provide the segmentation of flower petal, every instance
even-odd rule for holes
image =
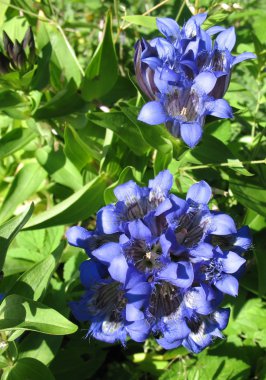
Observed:
[[[207,204],[209,201],[211,197],[212,193],[212,191],[210,187],[204,180],[192,185],[188,190],[186,199],[197,203],[200,204]]]
[[[223,267],[223,272],[230,274],[237,272],[240,267],[247,261],[236,253],[231,251],[229,251],[226,255],[226,257],[221,259]]]
[[[205,71],[207,72],[202,72],[195,77],[194,81],[194,85],[206,94],[210,93],[214,87],[217,81],[217,77],[216,76],[213,72],[209,71]]]
[[[171,37],[178,38],[180,33],[179,27],[177,23],[173,19],[169,18],[156,18],[156,23],[159,30],[165,37]]]
[[[78,226],[76,226],[69,228],[66,232],[66,237],[68,241],[69,244],[74,246],[79,247],[86,249],[90,248],[89,247],[89,241],[92,237],[94,233],[94,232],[88,230],[82,227]]]
[[[234,220],[228,215],[226,214],[215,214],[217,215],[213,215],[213,224],[215,227],[214,231],[212,232],[216,235],[229,235],[237,233],[237,231]]]
[[[109,242],[92,251],[92,255],[97,258],[100,262],[107,264],[110,264],[112,260],[116,257],[122,255],[120,245],[119,243]]]
[[[152,237],[150,229],[146,226],[144,224],[141,220],[135,220],[130,222],[128,227],[130,234],[132,238],[141,240],[150,241]]]
[[[194,276],[192,264],[188,262],[182,261],[181,261],[177,263],[171,263],[167,265],[164,269],[159,272],[158,277],[159,278],[168,281],[174,285],[175,285],[182,288],[188,288],[192,283],[194,279]]]
[[[233,118],[233,115],[231,107],[225,99],[217,99],[217,100],[207,103],[206,106],[208,114],[216,117],[223,118]]]
[[[218,46],[219,50],[224,50],[226,49],[230,51],[232,50],[235,44],[236,40],[235,29],[234,27],[230,27],[219,34],[216,39],[216,42]]]
[[[126,280],[127,273],[128,269],[128,265],[124,256],[123,255],[119,255],[119,256],[114,257],[109,266],[108,270],[112,278],[117,281],[123,283],[121,284],[125,284]]]
[[[139,120],[146,123],[151,125],[155,125],[163,123],[167,120],[167,115],[161,103],[157,101],[151,101],[153,102],[149,102],[143,106],[138,116],[138,120]]]
[[[249,52],[245,52],[241,54],[236,57],[235,56],[232,64],[232,66],[233,66],[245,60],[250,59],[254,59],[258,57],[254,54]]]
[[[97,229],[101,232],[99,233],[112,234],[118,232],[119,232],[119,223],[115,207],[114,205],[107,205],[98,211],[97,216]]]
[[[214,285],[221,291],[234,297],[238,295],[238,286],[239,288],[238,280],[234,277],[232,275],[226,274],[228,275],[224,275],[220,280],[216,281]]]
[[[160,339],[156,339],[157,343],[163,348],[167,350],[173,349],[178,347],[182,344],[182,340],[178,340],[174,342],[170,343],[164,338],[158,338]]]
[[[186,123],[181,123],[181,126],[180,131],[182,140],[191,148],[192,148],[197,145],[200,140],[202,136],[202,129],[201,125],[197,122],[193,123],[188,123],[190,122]]]

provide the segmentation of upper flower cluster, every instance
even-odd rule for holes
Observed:
[[[89,231],[82,227],[74,226],[67,231],[68,243],[85,249],[90,259],[82,263],[80,270],[81,282],[87,291],[80,301],[71,303],[72,310],[77,319],[91,322],[89,333],[98,339],[112,343],[119,339],[123,344],[128,336],[138,342],[143,341],[152,333],[160,345],[167,349],[182,345],[196,353],[208,346],[215,337],[222,337],[221,331],[227,326],[229,315],[229,309],[219,307],[225,293],[236,297],[238,290],[238,278],[243,269],[246,260],[241,255],[251,244],[248,226],[237,230],[233,220],[229,215],[209,210],[208,203],[211,197],[211,189],[206,182],[202,181],[191,186],[185,200],[170,193],[173,178],[169,171],[165,170],[149,181],[148,187],[140,187],[132,180],[115,188],[116,203],[104,207],[97,213],[97,222],[95,231]]]
[[[157,18],[157,27],[164,37],[158,37],[148,42],[143,39],[137,42],[134,62],[137,81],[143,92],[152,100],[144,105],[139,115],[138,119],[146,123],[153,125],[164,123],[169,131],[176,137],[180,137],[189,147],[193,147],[200,141],[206,114],[222,118],[232,118],[232,112],[231,107],[223,97],[229,85],[232,66],[244,60],[257,57],[251,53],[243,53],[236,57],[231,54],[236,41],[234,26],[227,29],[219,26],[212,27],[205,31],[200,27],[208,15],[204,13],[191,17],[181,29],[175,21],[169,18]],[[216,39],[212,40],[213,35],[217,35]]]

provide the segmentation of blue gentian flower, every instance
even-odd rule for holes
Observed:
[[[164,37],[158,37],[148,42],[143,39],[137,43],[135,47],[136,51],[134,60],[136,77],[140,87],[151,101],[143,106],[137,119],[151,125],[163,123],[173,136],[180,138],[191,148],[198,144],[201,138],[206,115],[210,115],[222,118],[232,118],[232,111],[230,105],[222,99],[229,85],[232,69],[234,65],[246,59],[255,58],[253,53],[244,53],[236,57],[231,54],[236,41],[235,31],[233,27],[226,29],[219,26],[215,26],[205,31],[201,27],[208,14],[199,14],[190,18],[181,29],[175,21],[169,18],[157,18],[157,27]],[[217,37],[212,41],[212,36],[218,33]]]
[[[238,292],[238,280],[244,269],[245,260],[242,256],[251,244],[249,229],[245,226],[237,230],[235,223],[229,215],[210,210],[208,204],[212,195],[211,187],[204,181],[193,184],[188,190],[186,200],[169,193],[174,179],[169,171],[165,170],[149,181],[148,187],[141,187],[132,181],[118,186],[114,190],[117,200],[115,204],[107,205],[98,211],[95,231],[90,231],[78,226],[71,227],[66,234],[70,244],[85,249],[89,257],[80,267],[81,282],[85,289],[85,293],[81,300],[72,302],[71,308],[75,318],[90,324],[88,334],[97,339],[112,343],[118,341],[125,345],[128,337],[138,342],[143,341],[152,334],[161,346],[168,349],[182,345],[196,354],[211,344],[214,338],[223,336],[221,332],[226,326],[229,318],[229,309],[219,309],[224,293],[235,297]],[[196,22],[194,31],[198,33],[198,26]]]

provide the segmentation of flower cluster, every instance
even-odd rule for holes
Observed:
[[[237,230],[233,220],[229,215],[209,210],[208,203],[212,194],[210,186],[204,181],[194,184],[189,189],[185,200],[170,193],[173,178],[169,171],[165,169],[149,182],[148,187],[139,187],[133,180],[117,186],[114,191],[118,202],[103,207],[97,214],[96,230],[91,231],[79,226],[72,227],[66,232],[69,244],[85,249],[89,257],[80,267],[81,281],[86,290],[82,299],[71,303],[72,311],[77,319],[90,322],[89,334],[97,339],[112,343],[118,341],[125,343],[127,336],[138,342],[144,341],[149,335],[153,335],[161,346],[167,349],[183,345],[196,354],[209,345],[215,337],[222,337],[221,331],[227,326],[230,309],[219,307],[225,293],[235,297],[238,293],[238,278],[244,268],[245,260],[241,255],[251,244],[248,226]]]
[[[175,21],[169,18],[157,18],[157,27],[164,37],[157,37],[149,42],[143,39],[137,42],[135,49],[135,70],[138,83],[143,92],[151,99],[141,110],[138,119],[148,124],[153,125],[163,123],[173,136],[181,138],[189,147],[193,147],[200,141],[206,114],[222,118],[232,118],[232,112],[231,107],[223,97],[229,85],[232,67],[241,61],[256,57],[251,53],[243,53],[236,57],[231,54],[236,40],[234,26],[227,29],[219,26],[212,27],[205,31],[201,26],[208,14],[198,14],[189,19],[181,29]],[[216,39],[212,40],[213,35],[217,35]]]

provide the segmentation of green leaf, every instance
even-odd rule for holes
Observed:
[[[20,128],[16,128],[8,133],[4,135],[4,136],[0,141],[0,160],[7,156],[12,154],[22,148],[30,142],[36,137],[36,132],[30,129]]]
[[[106,175],[102,174],[87,184],[74,194],[52,208],[34,217],[27,227],[33,229],[65,224],[72,224],[87,218],[97,211],[103,203],[103,193],[106,186]]]
[[[236,315],[233,314],[229,324],[225,331],[226,334],[231,335],[237,335],[241,334],[241,336],[247,339],[251,339],[262,347],[266,347],[266,329],[265,308],[266,304],[258,298],[253,298],[243,303],[242,307]],[[237,307],[236,310],[237,313]]]
[[[84,110],[86,107],[86,103],[81,97],[77,89],[75,82],[71,78],[66,87],[62,90],[56,93],[56,95],[45,104],[37,109],[34,115],[35,119],[41,119],[56,118],[65,116],[76,112]]]
[[[62,342],[63,337],[59,336],[46,335],[38,333],[30,332],[27,336],[23,338],[22,342],[20,342],[19,349],[20,353],[19,356],[20,358],[29,357],[33,357],[38,360],[42,362],[43,364],[48,365],[54,358]],[[38,349],[35,348],[38,347]]]
[[[44,147],[36,151],[36,157],[38,161],[56,183],[58,183],[68,187],[75,191],[79,190],[82,186],[83,182],[81,175],[75,166],[65,155],[61,146],[55,151],[51,148],[47,146]]]
[[[137,155],[144,155],[148,151],[149,147],[143,138],[139,130],[125,114],[116,110],[111,112],[107,113],[100,112],[89,115],[90,120],[97,125],[101,126],[101,127],[110,129]]]
[[[106,19],[105,27],[102,41],[98,47],[88,66],[86,70],[85,77],[81,85],[82,96],[89,101],[94,99],[98,99],[109,92],[112,88],[116,82],[118,77],[118,66],[116,54],[112,36],[112,25],[111,14],[112,13],[108,12]]]
[[[157,30],[156,19],[156,17],[149,16],[135,15],[130,15],[128,16],[123,16],[122,19],[123,19],[131,24],[142,26],[146,27],[152,30]]]
[[[44,22],[40,22],[39,28],[37,36],[37,40],[38,46],[40,50],[46,46],[50,44],[52,48],[52,53],[51,60],[54,65],[60,70],[60,76],[64,75],[68,82],[73,79],[78,87],[81,82],[82,77],[81,68],[74,51],[64,34],[60,26],[53,23]]]
[[[42,183],[46,176],[46,173],[41,167],[38,163],[28,163],[17,173],[7,194],[2,204],[0,211],[0,220],[5,220],[9,218],[20,204],[29,199],[29,197],[37,191]]]
[[[48,368],[42,363],[40,361],[33,358],[20,358],[4,375],[4,379],[7,380],[37,380],[35,379],[42,380],[55,380],[54,376]]]
[[[100,162],[101,157],[100,152],[96,150],[93,146],[93,140],[91,140],[91,144],[87,144],[84,140],[80,138],[79,133],[72,127],[69,126],[65,128],[64,139],[65,137],[65,153],[68,158],[72,161],[79,170],[83,168],[86,164],[94,158]]]
[[[259,186],[259,184],[254,180],[248,179],[243,180],[237,177],[232,178],[231,176],[230,181],[230,188],[237,200],[246,207],[251,209],[255,211],[262,216],[266,217],[266,192],[265,188]]]
[[[240,160],[238,159],[227,159],[227,161],[229,165],[230,169],[234,170],[236,172],[241,175],[248,176],[253,176],[254,174],[249,172],[244,166]]]
[[[0,306],[0,331],[12,330],[30,330],[40,332],[47,334],[58,335],[72,334],[77,330],[77,326],[75,325],[55,310],[45,305],[18,295],[10,295],[5,298]]]
[[[0,271],[2,268],[4,263],[7,250],[11,242],[15,237],[17,234],[27,222],[32,214],[34,207],[32,203],[24,212],[24,213],[18,216],[13,218],[5,223],[0,225]]]
[[[66,243],[62,242],[55,251],[42,261],[38,263],[28,270],[21,275],[14,285],[10,290],[8,294],[15,294],[29,298],[37,301],[42,298],[45,293],[50,281],[51,277],[55,270],[60,260],[65,244]]]

